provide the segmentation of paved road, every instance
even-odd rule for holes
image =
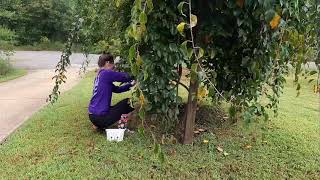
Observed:
[[[0,83],[0,144],[26,120],[35,112],[37,111],[46,104],[46,99],[53,86],[53,81],[51,78],[54,74],[54,69],[55,65],[58,61],[61,54],[60,52],[36,51],[37,52],[25,51],[19,51],[14,55],[13,60],[14,66],[28,69],[28,74],[25,76],[8,82]],[[74,86],[81,78],[78,76],[79,68],[85,57],[81,54],[74,54],[71,58],[72,67],[68,69],[67,82],[62,89],[64,91]],[[96,62],[95,56],[90,56],[93,60],[91,65],[94,66]]]
[[[59,60],[61,55],[61,52],[53,51],[17,51],[11,59],[12,59],[13,64],[17,67],[28,69],[53,69]],[[81,67],[82,62],[86,59],[84,55],[80,53],[74,53],[70,58],[72,68],[73,67]],[[98,55],[89,55],[90,66],[96,66],[98,57]]]

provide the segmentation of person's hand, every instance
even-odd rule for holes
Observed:
[[[133,86],[136,85],[137,81],[136,83],[136,80],[133,80],[129,83]]]

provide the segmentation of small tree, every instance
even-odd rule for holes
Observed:
[[[290,40],[292,31],[296,31],[300,34],[309,35],[306,27],[312,22],[306,18],[314,12],[314,1],[262,1],[237,0],[233,1],[212,1],[207,0],[201,1],[148,1],[136,0],[132,9],[132,22],[127,34],[133,39],[129,55],[132,71],[139,79],[141,83],[140,96],[144,96],[147,102],[142,104],[146,106],[143,110],[155,109],[159,110],[166,115],[164,121],[175,119],[178,112],[175,104],[180,103],[176,86],[180,83],[179,80],[181,75],[174,70],[185,63],[190,72],[189,92],[183,120],[184,126],[184,132],[183,143],[192,143],[194,125],[197,106],[197,97],[204,94],[202,89],[207,89],[213,100],[224,100],[231,103],[230,115],[234,116],[237,111],[242,113],[244,119],[250,121],[255,115],[267,117],[266,108],[272,108],[276,114],[280,95],[283,89],[289,63],[298,69],[307,62],[301,58],[306,52],[307,43],[303,46],[302,51],[297,52]],[[269,103],[263,104],[261,100],[263,96],[269,97]],[[297,75],[302,71],[297,70]]]
[[[189,1],[171,0],[136,0],[131,5],[128,1],[116,0],[116,5],[121,9],[130,6],[131,20],[124,36],[128,45],[128,60],[131,67],[131,73],[136,76],[140,83],[137,89],[136,94],[140,101],[141,106],[139,115],[143,120],[146,111],[151,111],[161,114],[161,121],[164,128],[174,127],[178,121],[179,107],[182,103],[182,99],[179,95],[179,84],[188,89],[188,98],[183,117],[183,143],[187,144],[192,143],[195,119],[199,96],[209,96],[215,102],[227,101],[231,104],[230,113],[231,117],[240,112],[244,120],[249,121],[258,116],[263,116],[268,120],[267,108],[273,109],[276,115],[280,96],[285,82],[285,76],[288,71],[288,64],[296,67],[296,77],[301,73],[301,66],[307,62],[302,56],[307,53],[306,49],[315,47],[316,38],[308,38],[308,42],[301,46],[294,42],[295,33],[308,37],[314,33],[314,24],[311,20],[310,16],[316,16],[316,1],[284,0],[279,1],[269,0],[262,1],[244,0],[233,0],[225,1],[215,0]],[[183,65],[188,71],[189,83],[181,82],[181,71]],[[266,104],[260,100],[265,96],[269,100]],[[86,13],[85,17],[92,17],[91,12]],[[296,89],[300,89],[299,83]],[[126,6],[122,6],[125,2]]]

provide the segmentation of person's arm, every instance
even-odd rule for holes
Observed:
[[[128,83],[130,84],[128,84],[121,86],[117,86],[113,85],[113,87],[112,91],[115,93],[120,93],[124,92],[129,91],[132,86],[132,84]]]
[[[110,72],[110,78],[112,81],[113,82],[121,82],[125,83],[131,81],[132,79],[128,73],[118,72],[114,72],[114,70],[111,74]]]

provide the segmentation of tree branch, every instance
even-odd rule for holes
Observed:
[[[183,87],[189,92],[189,90],[188,86],[182,83],[183,82],[179,82],[176,80],[172,80]]]

